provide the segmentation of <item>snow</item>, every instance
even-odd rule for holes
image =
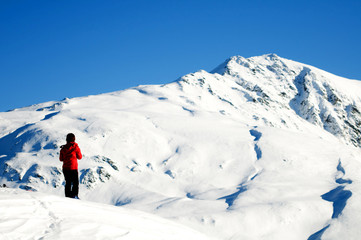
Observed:
[[[0,219],[1,239],[142,239],[146,240],[151,239],[157,240],[164,239],[210,239],[203,235],[186,227],[150,214],[138,211],[84,201],[70,199],[44,194],[11,189],[5,189],[0,189],[1,213]]]
[[[166,240],[172,231],[178,231],[180,238],[201,239],[197,234],[201,233],[212,239],[320,239],[340,239],[342,235],[350,239],[358,239],[360,185],[361,103],[359,95],[361,83],[336,76],[311,66],[282,58],[273,54],[246,59],[239,56],[233,57],[211,72],[201,71],[184,76],[177,81],[163,85],[140,86],[116,92],[44,103],[0,114],[0,184],[5,184],[12,189],[1,189],[1,198],[14,199],[25,206],[11,214],[11,201],[5,201],[11,221],[3,220],[4,232],[12,240],[23,231],[20,227],[15,231],[10,230],[22,221],[47,227],[35,229],[33,238],[60,238],[83,231],[102,239],[109,234],[121,234],[108,237],[114,239],[132,228],[133,239],[142,239],[144,230],[148,235],[164,234]],[[84,157],[79,163],[81,201],[64,199],[64,181],[58,156],[60,146],[69,132],[74,132]],[[34,212],[39,218],[32,220],[15,220]],[[75,216],[67,215],[65,206],[70,206],[80,213]],[[81,223],[78,228],[70,228],[77,219]],[[39,192],[37,193],[15,190],[17,188]],[[155,232],[143,225],[154,226]],[[114,223],[116,218],[120,218],[119,225]],[[41,223],[46,218],[48,226]],[[94,216],[103,216],[95,221]]]

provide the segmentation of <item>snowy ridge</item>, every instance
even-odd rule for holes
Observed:
[[[273,54],[246,59],[238,56],[231,58],[211,72],[201,71],[189,74],[174,82],[165,85],[141,86],[117,92],[44,103],[0,114],[0,183],[11,187],[63,196],[63,180],[61,164],[58,160],[59,148],[68,132],[73,132],[85,157],[79,163],[80,183],[80,195],[82,199],[148,212],[183,224],[216,239],[311,239],[322,229],[321,236],[330,239],[339,239],[341,235],[355,240],[360,234],[356,223],[360,221],[360,208],[357,203],[360,199],[360,135],[359,126],[361,118],[360,82],[341,78],[313,67],[281,58]]]

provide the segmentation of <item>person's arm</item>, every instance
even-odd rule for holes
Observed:
[[[77,146],[76,153],[77,160],[78,158],[79,160],[82,159],[82,154],[80,149],[79,146]]]
[[[62,161],[64,160],[64,155],[62,150],[60,151],[59,160]]]

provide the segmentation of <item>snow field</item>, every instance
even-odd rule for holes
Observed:
[[[162,218],[142,212],[134,210],[130,210],[107,205],[84,201],[62,198],[50,195],[36,193],[19,190],[2,189],[0,191],[1,210],[0,223],[1,234],[0,235],[2,239],[145,239],[152,239],[156,240],[165,239],[210,239],[203,235],[183,226]]]

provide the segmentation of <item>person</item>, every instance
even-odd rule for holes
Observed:
[[[78,198],[79,188],[78,165],[78,160],[82,159],[82,154],[80,149],[78,145],[75,141],[75,136],[72,132],[66,135],[66,144],[61,146],[60,154],[59,158],[63,163],[63,172],[65,179],[65,197],[80,199]]]

